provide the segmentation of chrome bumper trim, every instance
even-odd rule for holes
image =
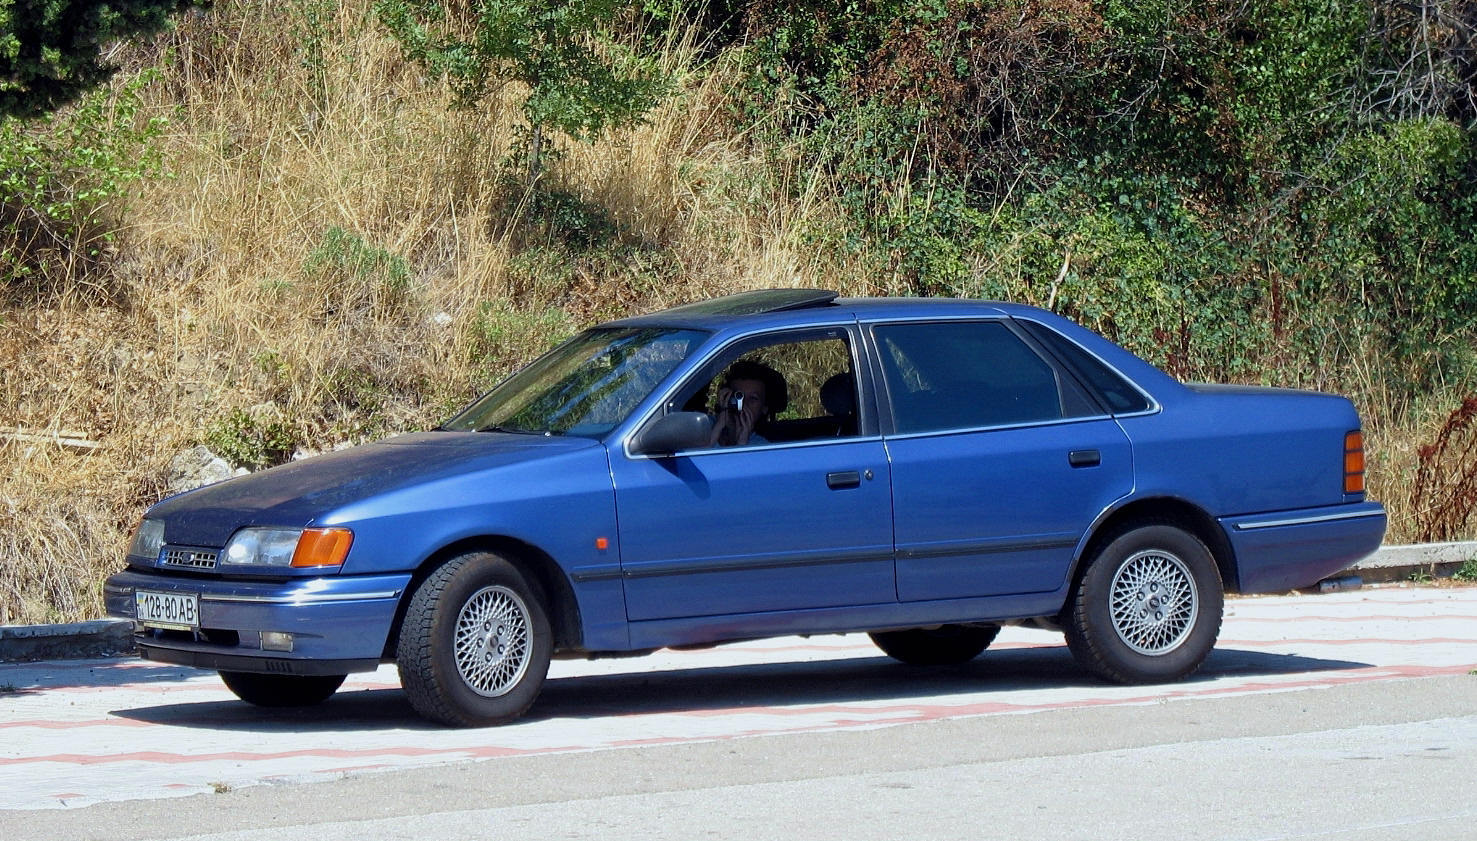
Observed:
[[[280,596],[226,595],[201,595],[201,601],[216,602],[276,604],[303,604],[396,598],[401,594],[401,590],[364,593],[317,594]]]
[[[1343,520],[1381,517],[1385,515],[1383,511],[1366,511],[1346,512],[1313,516],[1264,521],[1251,523],[1239,523],[1235,525],[1236,530],[1244,531],[1278,527],[1304,525]]]

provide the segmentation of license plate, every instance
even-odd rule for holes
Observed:
[[[136,619],[148,627],[181,630],[196,630],[199,626],[198,593],[166,593],[139,590],[135,592]]]

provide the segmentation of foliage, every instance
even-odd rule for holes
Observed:
[[[1452,579],[1464,582],[1477,582],[1477,559],[1468,559],[1462,563],[1460,567],[1453,572]]]
[[[536,182],[542,168],[544,131],[550,129],[586,142],[608,128],[636,124],[667,90],[668,83],[651,60],[617,42],[611,32],[618,15],[631,11],[619,0],[476,0],[451,7],[436,0],[381,0],[375,5],[382,22],[399,41],[408,57],[422,64],[435,77],[449,80],[459,105],[470,106],[486,98],[510,79],[528,86],[522,107],[528,126],[525,149],[529,184]]]
[[[399,309],[410,289],[411,277],[410,266],[404,258],[367,242],[361,237],[338,226],[330,226],[319,243],[309,253],[304,262],[303,273],[311,282],[311,292],[325,317],[385,317]]]
[[[198,0],[0,0],[0,117],[28,118],[51,112],[108,80],[118,68],[103,54],[115,41],[154,33],[165,27],[171,14],[196,4]]]
[[[1415,513],[1419,539],[1423,541],[1451,540],[1469,532],[1469,525],[1477,515],[1477,395],[1468,398],[1450,414],[1432,443],[1419,447],[1415,481],[1411,489],[1411,506]]]
[[[101,91],[89,94],[74,108],[29,123],[13,117],[0,117],[0,284],[33,278],[57,286],[68,280],[83,280],[103,258],[125,209],[131,185],[160,171],[160,154],[157,141],[168,122],[163,116],[146,116],[143,106],[144,91],[158,76],[149,70],[128,81],[113,96]]]
[[[234,409],[218,417],[207,426],[202,442],[233,466],[249,468],[255,470],[285,462],[298,445],[298,437],[290,422],[279,416],[272,416],[268,413],[255,413],[240,409]]]
[[[736,116],[766,146],[825,167],[840,217],[808,232],[812,243],[884,280],[883,288],[1025,299],[1082,319],[1184,377],[1263,379],[1327,387],[1319,372],[1359,365],[1371,345],[1397,369],[1383,373],[1427,387],[1477,374],[1472,348],[1477,337],[1477,153],[1471,114],[1473,28],[1461,2],[1437,2],[1429,10],[1441,27],[1417,26],[1410,7],[1383,0],[1212,0],[1204,4],[1134,3],[1117,0],[933,0],[906,4],[884,0],[772,0],[748,4],[747,82]]]
[[[308,74],[308,89],[314,101],[321,106],[329,97],[328,64],[325,47],[332,40],[336,33],[329,31],[338,5],[335,0],[294,0],[291,29],[296,45],[296,57],[299,64]]]

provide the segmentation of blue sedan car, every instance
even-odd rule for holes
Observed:
[[[1317,582],[1373,551],[1385,533],[1385,511],[1365,497],[1360,419],[1350,401],[1336,396],[1279,389],[1182,384],[1089,330],[1040,309],[1010,304],[938,299],[841,299],[829,291],[787,289],[738,294],[601,325],[577,335],[509,378],[440,427],[301,461],[165,499],[146,512],[121,571],[105,583],[109,613],[135,620],[139,650],[150,659],[215,669],[242,700],[270,707],[323,702],[349,674],[396,662],[411,704],[428,719],[459,726],[514,720],[535,701],[552,657],[585,657],[801,633],[866,631],[885,653],[908,664],[958,664],[981,654],[1005,622],[1058,628],[1085,669],[1115,683],[1171,681],[1192,673],[1215,645],[1225,592],[1276,592]]]

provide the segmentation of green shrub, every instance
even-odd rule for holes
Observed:
[[[33,117],[56,110],[110,79],[119,67],[109,62],[120,39],[145,36],[164,28],[170,15],[193,4],[192,0],[0,0],[0,116]]]
[[[1448,117],[1477,99],[1477,86],[1454,84],[1477,30],[1440,10],[1442,34],[1388,20],[1414,15],[1382,0],[1330,4],[1316,0],[1219,0],[1171,7],[1114,0],[933,0],[921,4],[782,1],[749,5],[748,75],[736,116],[785,169],[825,171],[837,215],[805,233],[815,247],[834,252],[867,276],[847,280],[894,290],[1027,300],[1082,320],[1184,378],[1253,380],[1338,389],[1337,376],[1356,369],[1365,383],[1410,382],[1414,393],[1477,377],[1477,142],[1470,123]],[[1424,55],[1437,84],[1414,110],[1389,88],[1409,54]]]
[[[459,106],[470,107],[514,80],[527,86],[522,108],[527,124],[519,153],[527,165],[526,185],[531,189],[538,182],[548,150],[543,147],[545,132],[552,130],[581,141],[590,140],[608,128],[637,124],[667,92],[671,84],[651,58],[640,55],[614,36],[617,19],[634,10],[622,0],[473,0],[463,6],[448,6],[435,0],[377,0],[375,7],[380,20],[399,43],[408,58],[422,65],[432,77],[448,79]]]
[[[162,171],[157,139],[167,124],[166,117],[144,113],[141,93],[158,75],[148,70],[122,85],[115,93],[93,92],[70,109],[28,122],[12,117],[0,117],[0,283],[65,292],[80,286],[83,290],[109,292],[99,272],[117,235],[133,183]]]
[[[234,467],[245,467],[255,470],[283,463],[288,460],[299,443],[297,432],[284,418],[262,417],[242,409],[234,409],[217,418],[208,425],[203,437],[204,444]]]
[[[311,281],[310,292],[320,300],[325,317],[385,317],[402,308],[411,289],[411,272],[409,264],[404,258],[367,242],[361,237],[333,225],[325,233],[321,241],[309,253],[304,261],[303,274]]]

